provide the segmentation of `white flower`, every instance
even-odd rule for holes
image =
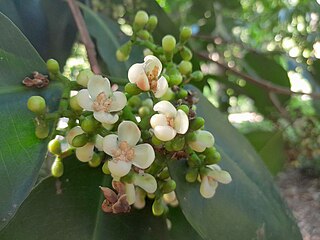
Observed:
[[[167,92],[168,86],[167,80],[163,76],[159,77],[162,70],[162,65],[159,59],[155,56],[149,55],[144,58],[144,63],[137,63],[131,66],[128,72],[128,78],[131,83],[135,83],[141,90],[146,91],[151,90],[154,94],[156,98],[160,98]]]
[[[91,160],[93,156],[94,152],[94,147],[95,147],[100,151],[102,151],[102,138],[100,135],[96,135],[95,140],[94,142],[89,142],[84,145],[84,146],[76,148],[76,157],[82,162],[87,162]],[[70,146],[71,145],[72,147],[72,142],[75,137],[84,133],[84,131],[78,125],[70,130],[66,136],[66,139]]]
[[[154,111],[158,111],[159,113],[152,116],[150,120],[150,123],[154,131],[155,136],[162,141],[167,141],[171,140],[175,137],[177,133],[182,134],[186,133],[189,127],[189,122],[188,117],[184,111],[180,110],[176,110],[174,106],[170,102],[166,101],[161,101],[154,105]]]
[[[112,160],[108,161],[108,166],[111,173],[114,178],[119,178],[126,175],[130,171],[132,164],[137,167],[141,169],[145,169],[149,167],[153,162],[155,158],[155,154],[154,150],[150,144],[142,144],[136,145],[140,139],[141,133],[139,129],[136,124],[130,121],[123,121],[118,127],[118,135],[114,134],[107,135],[103,140],[103,149],[108,155],[112,156]]]
[[[200,130],[195,133],[195,140],[193,141],[188,142],[190,148],[197,152],[201,152],[205,151],[206,148],[209,148],[213,146],[214,144],[214,139],[213,135],[209,132],[204,130]]]
[[[232,179],[230,175],[227,171],[221,170],[221,168],[216,164],[207,166],[210,169],[207,174],[207,175],[202,176],[200,188],[200,192],[203,197],[206,198],[210,198],[214,196],[216,189],[218,186],[218,182],[225,184],[231,183]]]
[[[176,195],[174,191],[172,191],[163,195],[163,199],[165,202],[166,203],[173,207],[179,206],[178,205],[179,203],[176,197]]]
[[[78,92],[77,97],[78,102],[81,107],[86,110],[94,112],[93,116],[97,120],[102,123],[112,124],[118,121],[119,118],[117,114],[112,114],[112,112],[117,112],[123,109],[127,102],[126,96],[121,92],[118,91],[112,92],[109,80],[99,75],[94,75],[89,79],[88,84],[88,89],[83,89]]]

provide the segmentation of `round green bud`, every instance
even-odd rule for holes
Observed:
[[[137,95],[143,91],[135,84],[133,83],[127,83],[125,86],[125,92],[126,92],[131,95]]]
[[[76,79],[77,83],[82,86],[84,87],[88,87],[87,86],[89,79],[95,74],[89,69],[84,69],[80,71]]]
[[[59,64],[55,59],[48,59],[46,65],[47,63],[47,68],[50,73],[55,74],[59,73],[60,69]]]
[[[186,75],[188,75],[192,70],[192,63],[190,61],[186,61],[184,60],[182,61],[181,61],[178,67],[179,70],[181,74]]]
[[[82,120],[81,124],[81,128],[82,128],[84,132],[89,133],[94,133],[100,125],[100,121],[99,123],[91,114],[90,116],[84,117],[86,118]]]
[[[190,124],[190,129],[194,131],[195,131],[203,127],[205,123],[205,122],[204,118],[200,117],[197,117],[191,121]]]
[[[45,113],[46,109],[46,104],[45,99],[40,96],[33,96],[28,99],[27,106],[29,110],[37,114],[41,114]]]
[[[171,86],[178,85],[182,83],[183,79],[182,74],[181,76],[180,72],[176,72],[175,74],[170,75],[169,81],[169,85]]]
[[[204,166],[200,168],[200,172],[199,170],[201,176],[207,176],[211,170],[211,169],[208,168]]]
[[[180,36],[180,40],[181,42],[185,42],[191,37],[192,33],[192,29],[189,27],[184,27],[181,29]]]
[[[172,142],[170,141],[166,141],[168,142],[165,142],[164,146],[166,150],[170,152],[174,151],[172,146]]]
[[[149,109],[153,109],[153,103],[152,99],[149,98],[144,100],[143,99],[142,106],[148,107]]]
[[[75,96],[72,96],[69,101],[70,108],[74,111],[81,111],[83,110],[81,106],[79,105],[76,94]]]
[[[128,60],[129,56],[129,55],[124,54],[119,48],[116,52],[116,58],[119,62],[123,62]]]
[[[133,42],[129,41],[127,42],[120,47],[116,52],[116,56],[117,60],[122,62],[123,61],[129,60],[128,59],[131,52],[132,47],[132,43]]]
[[[204,76],[202,72],[202,71],[199,70],[194,72],[191,74],[191,79],[196,82],[198,82],[202,81]]]
[[[160,100],[164,100],[169,101],[173,99],[174,99],[175,95],[175,94],[172,90],[171,88],[168,88],[166,92],[160,99]]]
[[[153,145],[158,146],[159,146],[164,143],[160,140],[154,135],[154,137],[153,135],[151,141]]]
[[[193,168],[196,167],[200,166],[201,164],[201,160],[196,153],[194,153],[190,154],[190,155],[187,162],[188,162],[188,165]]]
[[[162,42],[162,47],[165,52],[173,52],[174,48],[175,50],[176,43],[176,39],[171,35],[165,35],[167,36],[163,37]]]
[[[196,181],[198,176],[198,168],[189,168],[187,171],[186,175],[185,176],[186,181],[190,183],[192,183]]]
[[[58,155],[61,153],[61,144],[59,140],[57,139],[52,139],[48,144],[48,151],[53,154]]]
[[[183,99],[187,97],[188,95],[188,91],[182,88],[181,87],[177,95],[177,96],[179,99]]]
[[[177,108],[183,111],[188,115],[189,113],[189,107],[188,106],[183,104],[184,105],[181,105]]]
[[[148,40],[150,37],[150,33],[146,30],[140,30],[137,32],[137,36],[141,39],[144,40]]]
[[[196,133],[194,132],[189,132],[188,134],[187,132],[186,138],[187,142],[191,142],[196,140]]]
[[[100,154],[96,153],[94,153],[92,159],[88,162],[89,166],[94,168],[97,167],[101,164],[102,159]]]
[[[168,193],[174,191],[176,188],[176,182],[173,180],[171,179],[163,183],[162,188],[161,186],[162,193],[165,193],[163,194]]]
[[[51,167],[51,172],[52,176],[57,178],[62,176],[64,171],[64,167],[62,161],[62,159],[57,157],[54,161]]]
[[[147,106],[143,106],[139,108],[138,112],[140,117],[142,118],[147,116],[151,113],[150,108],[146,107]]]
[[[37,125],[35,129],[35,135],[40,139],[44,139],[48,137],[49,133],[49,126],[45,124],[39,124],[41,125]]]
[[[180,151],[184,148],[185,144],[185,138],[182,136],[176,136],[172,141],[172,147],[174,151]]]
[[[209,165],[216,164],[221,160],[221,156],[219,152],[215,150],[216,151],[213,151],[209,154],[207,154],[205,160],[205,164]],[[207,150],[210,151],[211,148],[207,148],[205,151],[205,155]]]
[[[88,137],[86,133],[84,133],[79,135],[78,135],[73,138],[72,142],[72,146],[77,147],[83,147],[84,145],[88,143]]]
[[[168,168],[164,168],[161,172],[158,177],[163,180],[164,180],[170,177],[169,171]]]
[[[164,204],[162,201],[162,199],[156,199],[153,203],[152,207],[152,211],[155,216],[161,216],[164,212],[165,209]]]
[[[103,164],[102,168],[102,172],[107,175],[110,175],[111,173],[108,166],[108,161],[107,161]]]
[[[188,61],[190,61],[191,60],[193,55],[192,52],[188,47],[184,46],[180,51],[180,56],[181,56],[183,60]]]
[[[134,19],[134,24],[138,26],[139,28],[143,28],[147,23],[149,18],[148,14],[145,11],[141,10],[137,12]]]
[[[129,98],[128,103],[129,106],[133,108],[137,108],[141,106],[142,102],[143,101],[139,98],[141,97],[135,96],[131,96],[133,97]]]
[[[147,21],[146,29],[151,32],[155,29],[158,23],[158,19],[155,15],[151,15],[149,18],[148,23]]]

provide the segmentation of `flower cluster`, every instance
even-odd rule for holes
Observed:
[[[146,197],[154,200],[152,208],[154,215],[161,215],[168,210],[167,204],[175,206],[179,203],[175,191],[176,183],[169,173],[169,162],[184,159],[188,167],[185,177],[187,182],[193,182],[200,181],[199,192],[205,199],[213,197],[219,182],[225,184],[231,182],[231,176],[217,165],[221,158],[220,154],[214,146],[214,136],[204,129],[204,119],[197,116],[195,104],[198,100],[194,93],[184,88],[191,81],[198,81],[202,79],[201,71],[192,71],[192,65],[190,61],[192,53],[184,44],[191,33],[187,27],[182,30],[178,44],[173,36],[168,35],[163,38],[161,47],[154,44],[151,37],[147,42],[143,33],[151,33],[154,28],[154,17],[149,17],[144,13],[138,12],[133,28],[135,32],[133,38],[118,50],[117,57],[123,60],[127,58],[133,43],[141,45],[147,44],[149,54],[144,57],[144,62],[133,64],[128,71],[128,84],[124,87],[124,91],[117,91],[108,78],[94,74],[89,70],[84,70],[79,73],[76,83],[77,94],[70,98],[70,92],[75,84],[71,85],[58,71],[51,71],[49,76],[55,76],[66,85],[66,97],[60,101],[68,101],[60,106],[56,116],[68,118],[68,127],[59,130],[60,137],[51,141],[48,148],[50,152],[56,155],[56,160],[52,167],[52,175],[59,178],[63,173],[63,159],[74,152],[77,159],[82,162],[86,162],[92,167],[101,167],[104,174],[111,175],[113,190],[105,185],[100,187],[105,199],[102,204],[102,211],[109,213],[122,213],[130,211],[132,205],[139,209],[144,207]],[[41,130],[51,116],[46,113],[46,106],[44,100],[39,97],[34,97],[28,101],[28,108],[36,113],[39,124],[38,136],[46,137],[49,129]],[[62,151],[60,141],[64,138],[69,147],[66,151]],[[173,63],[174,54],[179,54],[183,60],[178,64]],[[50,60],[50,70],[54,62]]]

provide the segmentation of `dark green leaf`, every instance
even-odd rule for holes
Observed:
[[[1,194],[0,203],[0,230],[4,227],[28,194],[36,179],[46,152],[46,143],[37,139],[34,133],[35,128],[33,121],[34,116],[27,108],[27,101],[30,96],[39,94],[50,101],[49,112],[55,109],[59,100],[60,92],[58,86],[51,86],[44,90],[28,90],[21,83],[23,79],[34,71],[38,71],[42,73],[46,72],[46,65],[28,41],[14,24],[6,17],[0,13],[0,28],[2,32],[0,36],[0,119],[1,123],[0,156],[0,180],[1,184],[0,189]]]
[[[216,141],[216,145],[222,156],[222,160],[221,164],[222,168],[230,172],[233,180],[230,184],[219,186],[215,196],[211,199],[203,199],[199,192],[199,183],[190,184],[185,181],[185,175],[187,168],[186,162],[182,161],[174,161],[170,166],[170,174],[177,183],[177,187],[176,192],[183,212],[186,218],[203,239],[273,239],[301,239],[300,232],[291,215],[274,186],[272,178],[260,158],[244,137],[235,130],[231,125],[227,123],[227,118],[217,110],[198,92],[200,99],[197,109],[198,114],[206,119],[206,128],[214,134]]]

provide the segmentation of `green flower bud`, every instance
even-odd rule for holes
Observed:
[[[205,122],[204,118],[200,117],[197,117],[190,122],[190,126],[189,128],[193,130],[194,131],[195,131],[203,127],[205,123]]]
[[[62,176],[64,171],[64,167],[62,161],[62,159],[58,157],[54,160],[54,161],[51,167],[51,172],[52,176],[57,178]]]
[[[137,36],[141,39],[144,40],[148,40],[150,37],[150,33],[146,30],[140,30],[137,32]]]
[[[181,105],[177,108],[183,111],[188,115],[189,113],[189,107],[188,106],[183,104],[184,105]]]
[[[102,172],[107,175],[110,175],[111,173],[108,166],[108,161],[107,161],[103,164],[102,168]]]
[[[125,86],[125,92],[131,95],[137,95],[143,91],[139,88],[139,86],[138,88],[136,84],[132,83],[127,83]]]
[[[191,79],[196,82],[198,82],[202,81],[202,80],[204,76],[202,72],[202,71],[199,70],[194,72],[191,74]]]
[[[77,111],[78,112],[83,110],[81,106],[79,104],[77,98],[77,96],[72,96],[69,101],[69,104],[71,108],[73,111]]]
[[[152,211],[155,216],[160,216],[164,213],[165,209],[164,204],[162,200],[163,199],[156,199],[153,203],[152,207]]]
[[[186,181],[190,183],[192,183],[196,181],[198,176],[198,168],[189,168],[187,171],[186,175],[185,176]]]
[[[189,27],[184,27],[181,29],[180,36],[180,40],[181,42],[185,42],[191,37],[192,33],[192,29]]]
[[[100,154],[96,153],[94,153],[92,159],[88,162],[89,166],[94,168],[99,166],[100,165],[102,160],[102,156]]]
[[[141,10],[137,12],[134,19],[134,24],[140,29],[141,29],[147,24],[149,17],[147,13],[145,11]]]
[[[49,126],[46,124],[39,124],[41,125],[36,125],[35,131],[35,135],[40,139],[44,139],[48,137],[49,133]]]
[[[189,132],[188,134],[187,132],[186,138],[187,142],[191,142],[196,140],[196,133],[194,132]]]
[[[174,48],[175,50],[176,43],[176,39],[171,35],[165,35],[167,36],[163,37],[162,42],[162,47],[165,52],[173,52]]]
[[[180,56],[181,56],[183,60],[188,61],[190,61],[191,60],[193,55],[192,52],[188,47],[184,46],[180,51]]]
[[[174,99],[175,95],[171,88],[168,88],[166,92],[160,99],[161,100],[172,101],[170,100]]]
[[[55,59],[48,59],[46,65],[47,63],[47,68],[49,72],[50,73],[55,74],[59,73],[60,69],[59,64]]]
[[[212,148],[207,148],[204,152],[205,156],[206,156],[205,160],[205,164],[208,165],[214,164],[218,163],[221,159],[221,155],[220,154],[216,149],[215,147],[210,147]]]
[[[27,106],[29,110],[37,114],[41,114],[45,113],[46,109],[46,104],[45,99],[40,96],[33,96],[28,99]]]
[[[146,29],[151,32],[155,29],[158,23],[158,19],[155,15],[151,15],[149,18],[148,23],[147,21]]]
[[[83,119],[81,123],[81,128],[82,128],[84,132],[89,133],[94,133],[100,125],[100,121],[99,123],[92,115],[85,117],[84,121]]]
[[[181,76],[180,72],[177,71],[175,74],[170,75],[169,81],[169,85],[171,86],[178,85],[182,83],[183,79],[182,74]]]
[[[193,153],[189,156],[188,161],[188,165],[191,167],[197,167],[201,165],[201,160],[196,153]]]
[[[164,146],[166,150],[170,152],[174,151],[172,146],[172,142],[170,141],[166,141],[168,142],[165,142]]]
[[[78,75],[76,79],[77,83],[82,86],[84,87],[88,87],[87,86],[89,79],[95,74],[89,69],[83,69],[85,70],[81,70]]]
[[[72,146],[77,147],[83,147],[84,145],[88,143],[88,137],[86,133],[84,133],[79,135],[78,135],[73,138],[72,142]]]
[[[159,146],[164,143],[160,140],[154,135],[154,137],[153,135],[151,141],[153,145],[158,146]]]
[[[190,61],[186,61],[184,60],[182,61],[181,61],[178,67],[179,70],[181,74],[185,75],[189,74],[192,70],[192,63]]]
[[[185,144],[185,138],[182,136],[177,136],[172,140],[172,144],[171,145],[174,151],[180,151],[184,148]]]
[[[165,193],[163,194],[168,193],[174,191],[176,188],[176,182],[173,180],[171,179],[163,183],[162,188],[161,186],[162,193]]]
[[[138,112],[140,117],[142,118],[150,115],[151,111],[149,110],[151,109],[145,106],[143,106],[139,108]]]
[[[142,106],[145,106],[149,108],[149,109],[153,109],[153,103],[152,99],[149,98],[144,100],[143,99]]]
[[[122,62],[128,60],[130,53],[131,53],[132,45],[131,41],[128,41],[128,42],[122,45],[116,52],[116,56],[117,60]]]
[[[48,151],[53,154],[58,155],[61,153],[61,144],[59,140],[57,139],[52,139],[48,144]]]
[[[158,177],[163,180],[164,180],[170,177],[170,175],[168,169],[169,168],[164,168],[161,172]]]
[[[178,99],[183,99],[187,97],[188,95],[188,91],[182,88],[181,87],[177,95]]]
[[[129,106],[133,108],[137,108],[141,106],[142,102],[143,101],[139,98],[141,97],[135,96],[131,96],[133,97],[129,98],[128,103]]]

